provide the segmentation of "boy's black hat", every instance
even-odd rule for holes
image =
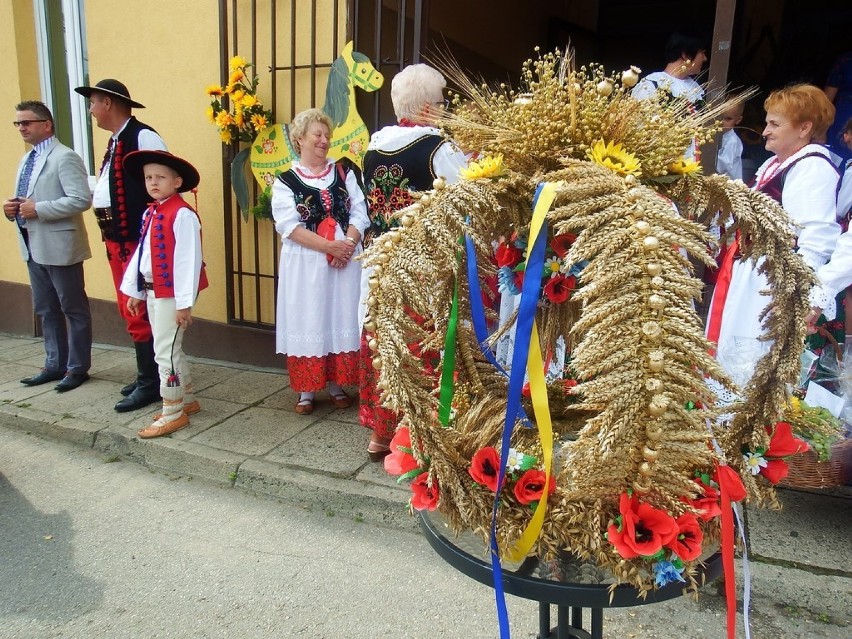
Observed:
[[[127,154],[122,161],[124,170],[126,175],[139,181],[144,181],[143,171],[144,165],[153,163],[167,166],[175,170],[182,179],[182,184],[178,191],[186,192],[196,188],[200,180],[199,174],[195,167],[185,160],[166,151],[156,150],[139,150]]]
[[[101,92],[121,99],[127,102],[131,107],[138,108],[146,108],[142,104],[133,100],[130,96],[129,91],[123,83],[114,79],[104,79],[99,82],[93,87],[88,86],[76,87],[74,90],[85,97],[91,97],[92,93],[97,92]]]

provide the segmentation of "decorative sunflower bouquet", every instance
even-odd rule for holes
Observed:
[[[253,142],[259,132],[266,128],[272,120],[272,112],[264,107],[256,94],[259,81],[258,75],[248,77],[247,72],[253,65],[240,56],[234,56],[230,61],[230,72],[229,81],[226,86],[212,85],[206,89],[206,94],[212,98],[206,112],[209,121],[216,125],[223,143],[228,144],[238,141],[248,143]],[[229,109],[222,105],[226,97],[229,101]]]
[[[448,60],[439,62],[450,82],[461,89],[440,124],[461,148],[480,152],[480,160],[451,185],[438,178],[433,189],[398,214],[400,227],[389,230],[365,252],[364,261],[373,268],[365,324],[385,406],[401,413],[406,445],[392,444],[391,470],[414,480],[412,508],[438,509],[453,529],[475,531],[495,542],[503,558],[517,559],[533,553],[547,559],[566,552],[609,571],[615,583],[628,583],[644,592],[677,581],[697,589],[701,562],[718,546],[723,505],[750,496],[758,501],[774,501],[773,484],[748,470],[742,449],[768,451],[786,406],[786,384],[797,378],[812,272],[791,250],[789,217],[773,200],[723,176],[704,176],[683,157],[687,147],[712,138],[718,117],[731,103],[711,104],[697,112],[680,101],[632,98],[637,70],[611,74],[598,65],[576,68],[570,53],[555,51],[525,62],[520,87],[480,85]],[[713,358],[693,302],[703,293],[692,262],[713,264],[709,223],[720,211],[751,239],[743,259],[762,256],[771,300],[764,324],[772,345],[745,388],[737,388]],[[504,269],[504,289],[519,290],[516,311],[502,317],[483,303],[482,289]],[[544,370],[561,343],[567,344],[574,380],[557,391],[572,401],[557,402]],[[438,385],[424,375],[416,350],[442,352]],[[494,334],[515,331],[510,361],[499,362],[489,346]],[[721,410],[707,379],[744,399]],[[572,284],[545,290],[555,275],[575,278]],[[521,451],[524,463],[510,463]],[[526,277],[516,278],[521,262]]]

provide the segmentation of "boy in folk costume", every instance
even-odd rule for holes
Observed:
[[[146,300],[153,334],[155,357],[159,372],[163,410],[150,425],[138,431],[140,438],[154,438],[172,433],[190,424],[188,415],[199,412],[201,406],[194,397],[189,367],[182,349],[182,342],[185,330],[192,322],[192,307],[199,291],[208,285],[201,254],[201,225],[197,212],[187,204],[179,193],[193,190],[199,182],[199,175],[196,169],[186,161],[165,151],[135,151],[124,158],[125,174],[132,179],[144,180],[147,191],[153,200],[144,214],[140,241],[125,273],[120,290],[129,297],[127,308],[131,314],[139,313],[142,300]]]

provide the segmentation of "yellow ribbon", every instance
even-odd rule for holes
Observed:
[[[531,520],[519,539],[506,552],[508,558],[513,561],[521,561],[526,557],[540,535],[546,512],[551,477],[553,445],[552,425],[549,408],[542,355],[537,327],[534,320],[532,327],[527,363],[531,400],[541,443],[545,477],[544,491]],[[528,255],[532,249],[542,228],[546,214],[555,198],[556,189],[560,183],[546,183],[540,193],[533,212],[527,248]]]

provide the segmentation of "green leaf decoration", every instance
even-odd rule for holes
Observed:
[[[400,483],[406,480],[414,479],[421,474],[428,471],[427,469],[418,467],[402,475],[397,479],[397,483]]]
[[[244,221],[248,221],[249,207],[249,201],[248,186],[245,175],[245,167],[250,151],[248,147],[238,152],[233,161],[231,167],[231,177],[232,187],[243,216]]]
[[[254,148],[254,150],[258,153],[263,153],[263,148],[259,145],[255,145]]]
[[[277,133],[275,128],[273,128],[270,132],[268,136],[268,139],[273,140],[275,140],[277,136]]]
[[[525,471],[531,469],[538,461],[536,457],[529,455],[524,454],[520,462],[520,471]]]

